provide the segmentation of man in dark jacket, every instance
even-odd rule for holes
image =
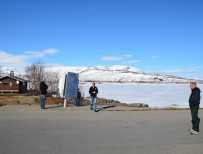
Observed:
[[[90,109],[93,110],[93,104],[94,106],[94,111],[97,112],[96,108],[97,106],[97,100],[98,88],[96,87],[94,82],[92,82],[92,86],[90,87],[89,91],[91,102],[90,101],[91,106],[90,104]]]
[[[80,106],[80,104],[81,94],[80,89],[78,89],[76,101],[76,106]]]
[[[48,86],[46,85],[45,80],[41,82],[40,85],[41,101],[41,109],[46,109],[45,106],[46,102],[46,98]]]
[[[197,88],[197,84],[195,82],[191,82],[193,83],[190,83],[190,87],[192,91],[192,92],[189,99],[189,104],[191,112],[192,120],[192,128],[188,130],[190,131],[192,135],[199,135],[199,128],[200,118],[198,117],[198,113],[200,102],[201,97],[200,94],[201,92],[199,88]]]

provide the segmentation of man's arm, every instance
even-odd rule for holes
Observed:
[[[48,89],[47,83],[46,85],[45,83],[45,88]]]
[[[200,101],[200,94],[197,92],[195,92],[193,96],[193,99],[194,103],[199,103]]]
[[[89,93],[90,95],[92,92],[92,90],[90,86]]]

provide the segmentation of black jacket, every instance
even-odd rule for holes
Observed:
[[[40,89],[41,95],[47,95],[47,91],[48,87],[45,83],[46,82],[41,82],[40,85]]]
[[[200,100],[201,98],[200,94],[201,92],[199,88],[194,88],[196,89],[192,89],[192,92],[189,99],[189,103],[190,107],[193,107],[200,104]]]
[[[93,97],[97,97],[98,91],[98,89],[95,85],[94,89],[93,87],[90,87],[89,92],[90,96]],[[94,92],[95,92],[95,93],[94,94]]]
[[[81,98],[81,94],[79,90],[77,93],[77,98],[80,99]]]

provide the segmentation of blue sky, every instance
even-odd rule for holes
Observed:
[[[202,59],[203,55],[203,0],[28,0],[0,0],[0,65],[9,67],[22,68],[26,65],[41,58],[45,64],[76,66],[94,66],[103,65],[107,66],[118,65],[126,65],[136,67],[145,72],[152,72],[176,75],[183,77],[194,78],[203,78],[203,63]]]

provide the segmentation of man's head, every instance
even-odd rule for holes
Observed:
[[[95,82],[92,82],[92,86],[95,87]]]
[[[190,84],[190,88],[193,89],[195,89],[197,86],[196,82],[191,82]]]

